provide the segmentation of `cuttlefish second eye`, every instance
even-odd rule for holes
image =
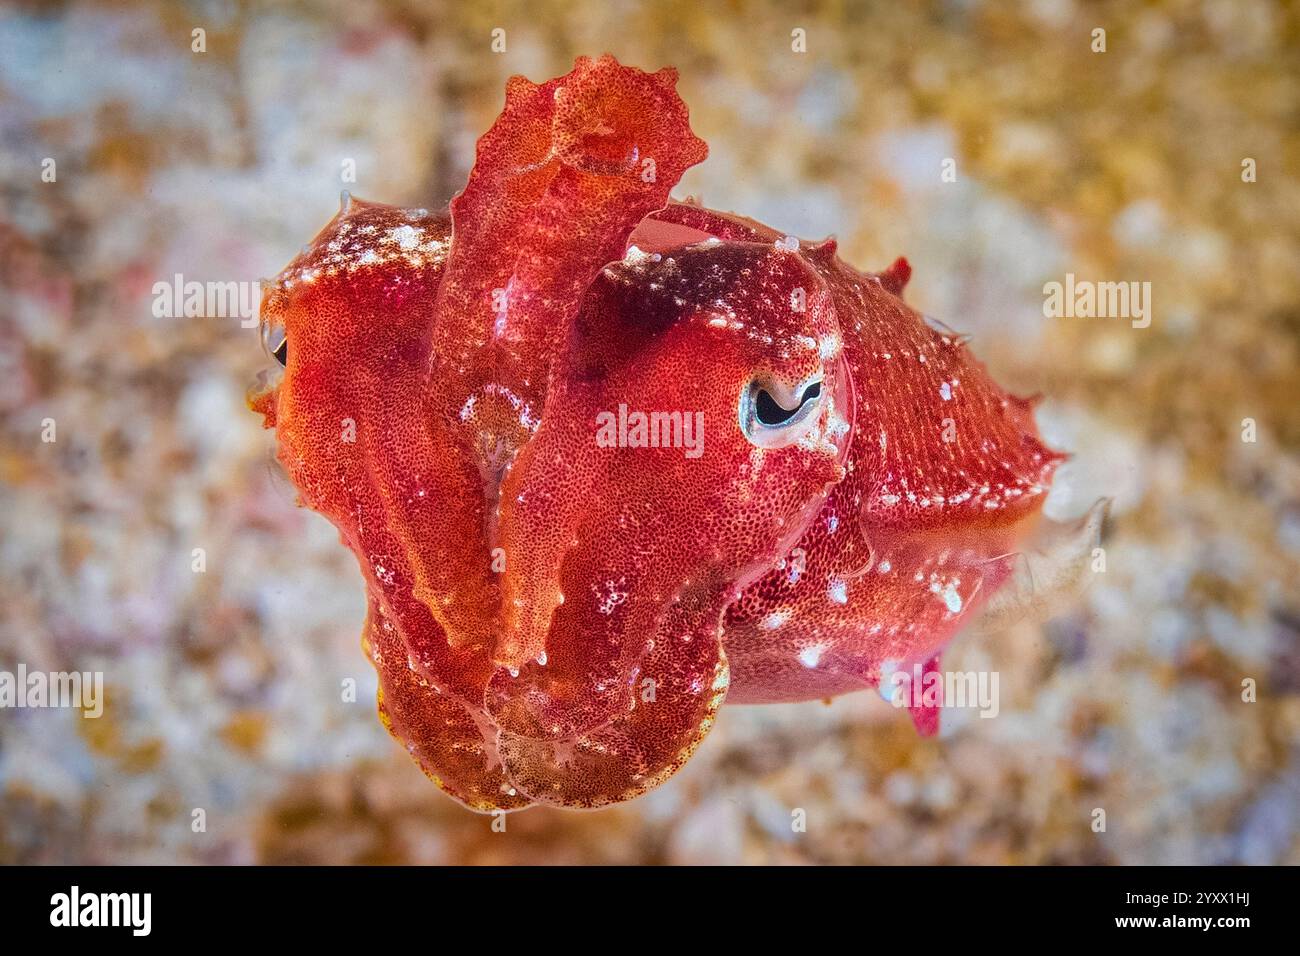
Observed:
[[[267,322],[263,321],[261,329],[262,342],[265,349],[281,366],[287,366],[287,336],[284,324]]]
[[[821,406],[822,380],[820,376],[792,388],[781,382],[760,377],[751,382],[742,393],[739,406],[739,420],[742,431],[750,442],[758,447],[769,448],[786,447],[800,440],[814,421]]]

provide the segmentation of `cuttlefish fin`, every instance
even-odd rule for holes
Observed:
[[[1098,565],[1101,535],[1112,499],[1101,498],[1078,520],[1062,523],[1045,521],[1023,551],[1008,557],[1014,562],[1010,579],[990,597],[974,627],[979,633],[996,633],[1015,623],[1045,621],[1070,602],[1090,584],[1096,572],[1105,568]],[[1006,556],[994,560],[1009,560]]]

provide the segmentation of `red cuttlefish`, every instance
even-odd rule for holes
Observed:
[[[706,144],[693,134],[671,68],[648,74],[603,56],[541,85],[512,77],[502,113],[480,141],[469,182],[444,213],[344,199],[339,213],[267,289],[261,309],[264,338],[284,372],[253,391],[249,403],[278,434],[278,457],[306,505],[330,519],[359,561],[370,599],[362,645],[379,672],[379,716],[430,777],[461,804],[484,813],[547,804],[583,809],[628,800],[663,782],[691,757],[724,703],[803,702],[879,685],[897,670],[936,673],[942,648],[1007,583],[1061,456],[1039,440],[1030,402],[1001,390],[953,332],[928,321],[900,298],[911,268],[901,257],[882,273],[863,273],[839,260],[834,239],[809,244],[743,217],[668,198],[684,171],[706,157]],[[922,734],[937,730],[938,706],[908,704]]]

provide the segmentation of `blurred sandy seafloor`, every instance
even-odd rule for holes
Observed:
[[[1263,2],[820,4],[562,3],[338,3],[78,3],[5,6],[0,19],[0,669],[104,670],[109,706],[99,721],[64,710],[0,711],[0,862],[657,862],[1300,863],[1300,430],[1298,373],[1300,256],[1300,17],[1294,7]],[[1049,439],[1075,453],[1048,505],[1056,518],[1079,514],[1100,493],[1115,496],[1106,566],[1084,598],[1053,621],[957,639],[945,664],[1001,672],[1000,716],[948,711],[940,738],[919,739],[906,718],[872,693],[798,706],[729,708],[686,769],[650,796],[597,814],[534,810],[512,816],[504,835],[438,793],[375,718],[373,675],[359,648],[364,585],[326,521],[298,508],[243,392],[269,360],[237,319],[155,319],[150,288],[160,279],[251,280],[274,274],[335,212],[343,160],[356,160],[355,195],[408,206],[442,204],[464,183],[475,140],[499,111],[508,74],[543,80],[605,50],[646,69],[676,65],[694,126],[712,153],[677,189],[811,239],[837,233],[846,260],[874,269],[905,253],[916,268],[908,300],[965,333],[1004,386],[1049,396],[1039,415]],[[1144,330],[1117,319],[1044,319],[1042,284],[1065,275],[1152,282],[1154,322]],[[1090,51],[1092,28],[1107,29],[1107,52]],[[793,28],[806,29],[808,53],[791,52]],[[42,158],[56,158],[57,182],[41,182]],[[506,29],[507,53],[490,52],[494,27]],[[357,703],[340,700],[346,677],[360,683]],[[943,158],[956,158],[957,182],[940,181]],[[39,441],[44,418],[57,420],[57,442]],[[1241,701],[1244,677],[1258,681],[1258,702]],[[1256,159],[1258,182],[1242,182],[1242,158]],[[193,28],[206,29],[207,53],[191,52]],[[792,832],[791,809],[807,811],[807,833]],[[1255,419],[1259,441],[1242,442],[1242,419]],[[207,552],[207,573],[190,571],[196,547]],[[1094,807],[1107,811],[1106,832],[1092,831]]]

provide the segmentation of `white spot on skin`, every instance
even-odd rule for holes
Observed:
[[[956,614],[961,612],[963,606],[963,602],[961,596],[957,592],[953,583],[949,583],[942,593],[942,598],[949,612]]]
[[[832,333],[822,337],[819,343],[819,356],[824,360],[829,360],[834,358],[840,354],[842,343],[839,334]]]
[[[422,232],[411,225],[402,225],[392,230],[389,234],[389,238],[397,243],[402,250],[407,251],[417,249],[422,239]]]
[[[807,668],[812,669],[818,666],[821,656],[825,649],[825,645],[818,644],[804,648],[798,655],[800,662]]]
[[[847,604],[847,583],[841,579],[832,579],[828,586],[828,596],[831,601],[842,605]]]
[[[767,630],[776,630],[783,626],[788,620],[791,612],[784,610],[769,613],[762,621],[762,627]]]
[[[943,382],[940,386],[939,390],[942,400],[947,401],[951,400],[952,396],[951,385],[947,382]]]
[[[615,608],[624,603],[628,597],[628,592],[620,589],[625,582],[623,578],[617,581],[609,580],[604,582],[603,588],[597,588],[596,592],[599,599],[598,612],[604,615],[610,615]],[[563,595],[559,602],[563,604]]]
[[[897,688],[891,676],[899,669],[899,662],[894,660],[886,660],[882,662],[878,690],[882,698],[891,703]],[[878,632],[878,626],[872,632]]]

